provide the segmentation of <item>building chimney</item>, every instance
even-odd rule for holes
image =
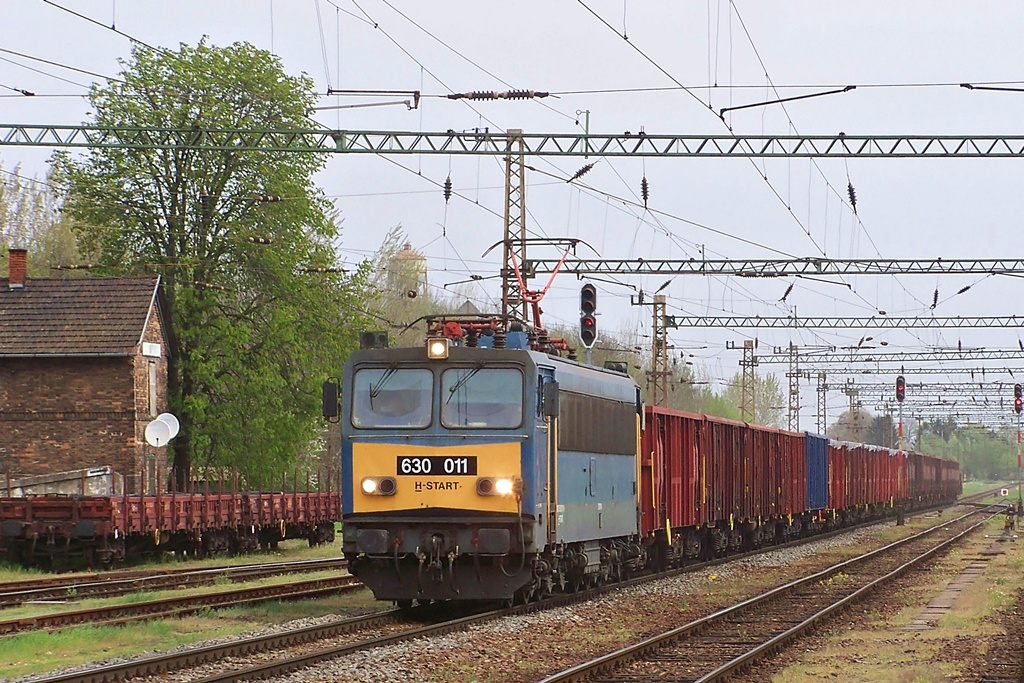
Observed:
[[[20,289],[25,287],[27,263],[27,251],[23,249],[10,248],[9,253],[9,285],[10,289]]]

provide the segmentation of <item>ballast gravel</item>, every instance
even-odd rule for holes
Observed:
[[[743,573],[782,567],[830,550],[856,544],[893,524],[886,522],[799,546],[783,548],[627,588],[586,603],[496,620],[458,633],[407,642],[357,653],[342,659],[322,662],[313,668],[269,680],[275,683],[340,682],[353,683],[467,681],[535,681],[549,674],[621,647],[604,636],[591,636],[597,630],[619,629],[632,641],[691,621],[714,610],[702,601],[705,587]],[[240,639],[308,627],[336,620],[340,615],[327,615],[320,617],[295,620],[235,636],[211,639],[175,648],[169,652],[177,653]],[[0,683],[33,683],[41,678],[146,658],[158,653],[146,653],[135,656],[111,658],[81,666],[65,668],[38,676],[0,679]],[[201,668],[144,680],[181,683],[204,676]],[[236,662],[240,669],[265,656]]]
[[[855,544],[893,524],[888,522],[798,546],[769,551],[755,556],[627,588],[589,602],[525,615],[510,617],[471,627],[466,631],[428,639],[421,639],[366,651],[344,659],[319,663],[315,668],[268,680],[274,683],[340,682],[357,683],[468,681],[535,681],[557,671],[621,647],[618,643],[602,647],[601,640],[590,640],[587,635],[599,624],[614,626],[621,614],[641,615],[648,631],[637,636],[644,637],[704,616],[699,607],[671,612],[660,607],[670,605],[678,607],[682,600],[699,594],[702,588],[743,572],[783,567],[829,550]],[[567,633],[572,634],[567,647],[564,638]]]

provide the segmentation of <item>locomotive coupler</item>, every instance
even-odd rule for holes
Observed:
[[[399,561],[399,548],[402,542],[402,538],[398,537],[392,541],[393,551],[394,566],[399,584],[403,583]]]
[[[440,581],[443,570],[443,565],[442,560],[444,553],[443,544],[444,546],[444,537],[440,534],[433,534],[431,537],[431,543],[429,561],[427,569],[435,575],[435,582]]]
[[[454,564],[458,554],[458,545],[455,549],[447,554],[448,564],[448,570],[450,581],[452,591],[456,594],[461,593],[456,584],[455,569]]]
[[[482,585],[483,583],[480,567],[479,558],[479,538],[475,536],[470,540],[473,547],[473,562],[478,584]]]
[[[427,558],[426,554],[422,552],[418,546],[415,554],[418,560],[417,579],[417,592],[422,594],[422,582],[424,566]]]

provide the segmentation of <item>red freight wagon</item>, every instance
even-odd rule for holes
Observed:
[[[44,559],[51,561],[63,555],[80,555],[94,566],[105,566],[134,553],[172,551],[200,555],[218,551],[240,552],[273,545],[285,538],[303,537],[312,544],[334,541],[334,522],[341,519],[341,499],[336,482],[325,481],[327,491],[259,492],[206,492],[87,496],[52,495],[0,498],[0,551],[14,562],[29,563]]]
[[[694,526],[702,524],[707,518],[705,513],[707,494],[704,485],[706,474],[702,469],[705,465],[701,453],[703,416],[653,407],[647,407],[646,423],[641,442],[640,506],[641,512],[641,530],[646,537],[655,529],[663,529],[669,521],[672,526]]]
[[[796,514],[808,509],[806,498],[806,458],[805,433],[778,432],[779,444],[778,452],[782,465],[781,482],[777,490],[780,491],[779,506],[773,514],[779,515]]]
[[[752,433],[754,445],[751,460],[753,466],[752,473],[749,483],[753,505],[750,514],[755,517],[760,517],[774,514],[774,498],[772,494],[775,490],[780,477],[781,463],[779,459],[773,456],[777,451],[778,443],[777,434],[767,430],[752,428]]]
[[[712,555],[778,541],[794,535],[813,532],[824,527],[880,517],[897,502],[906,507],[909,498],[920,495],[922,502],[934,502],[939,495],[952,496],[960,487],[956,462],[883,448],[836,441],[713,417],[648,406],[641,444],[639,499],[642,532],[655,563],[671,564],[703,554]],[[821,441],[820,496],[815,499],[815,511],[808,510],[808,442],[812,438]]]
[[[848,463],[848,450],[846,442],[830,441],[828,450],[829,456],[829,507],[834,510],[845,509],[850,503]]]

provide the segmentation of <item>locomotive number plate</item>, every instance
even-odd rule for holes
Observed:
[[[397,475],[432,475],[436,476],[449,475],[477,475],[477,456],[397,456]]]

